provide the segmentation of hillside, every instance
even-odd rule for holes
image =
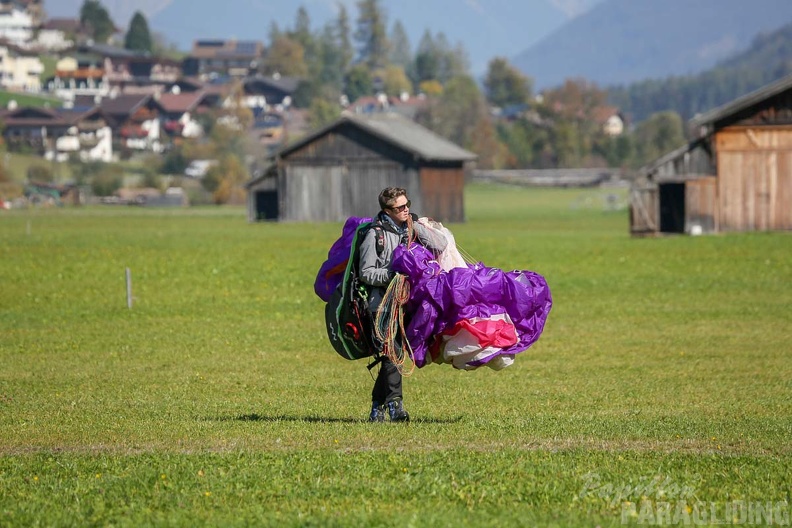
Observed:
[[[774,30],[792,20],[792,3],[788,0],[666,0],[660,1],[606,0],[586,13],[574,19],[525,51],[513,57],[513,64],[535,80],[536,87],[542,89],[560,84],[567,78],[582,77],[601,85],[625,84],[646,79],[696,74],[745,49],[757,34]]]
[[[714,68],[696,75],[638,82],[624,87],[614,87],[608,90],[611,102],[629,115],[632,121],[641,121],[653,113],[665,110],[674,110],[686,120],[701,112],[714,108],[761,87],[792,72],[792,22],[776,31],[757,36],[747,50],[722,62]]]

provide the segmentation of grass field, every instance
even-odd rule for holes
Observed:
[[[542,338],[504,371],[458,372],[446,365],[425,367],[405,380],[405,399],[413,423],[374,425],[365,422],[372,380],[363,363],[341,360],[326,342],[322,303],[311,291],[315,274],[340,230],[340,224],[247,224],[242,209],[155,210],[106,208],[0,211],[0,526],[596,526],[740,523],[789,520],[792,484],[792,235],[786,233],[631,239],[625,210],[608,210],[607,191],[526,189],[471,184],[466,193],[467,223],[451,226],[459,245],[489,266],[535,270],[547,278],[555,302]],[[130,267],[135,304],[127,309],[124,273]]]

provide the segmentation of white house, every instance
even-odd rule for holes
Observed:
[[[28,51],[11,44],[0,42],[0,86],[7,89],[22,90],[38,93],[41,89],[40,74],[45,70],[43,64],[36,53]]]
[[[69,37],[80,31],[80,21],[76,19],[54,18],[49,20],[42,25],[38,32],[37,39],[34,45],[39,49],[57,52],[65,50],[73,46],[75,42]]]
[[[0,39],[4,39],[13,44],[20,46],[24,45],[30,41],[33,37],[35,24],[31,15],[13,5],[0,8]]]

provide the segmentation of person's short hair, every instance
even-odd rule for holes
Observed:
[[[382,210],[384,210],[391,207],[399,196],[407,196],[407,193],[405,189],[396,187],[387,187],[381,191],[378,198],[379,204]]]

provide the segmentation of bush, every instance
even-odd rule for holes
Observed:
[[[91,184],[92,192],[97,196],[110,196],[123,186],[123,171],[121,167],[116,165],[107,165],[99,172],[93,175]]]
[[[43,165],[35,164],[28,167],[27,172],[27,177],[28,181],[35,182],[51,182],[54,180],[53,173],[50,167]]]

